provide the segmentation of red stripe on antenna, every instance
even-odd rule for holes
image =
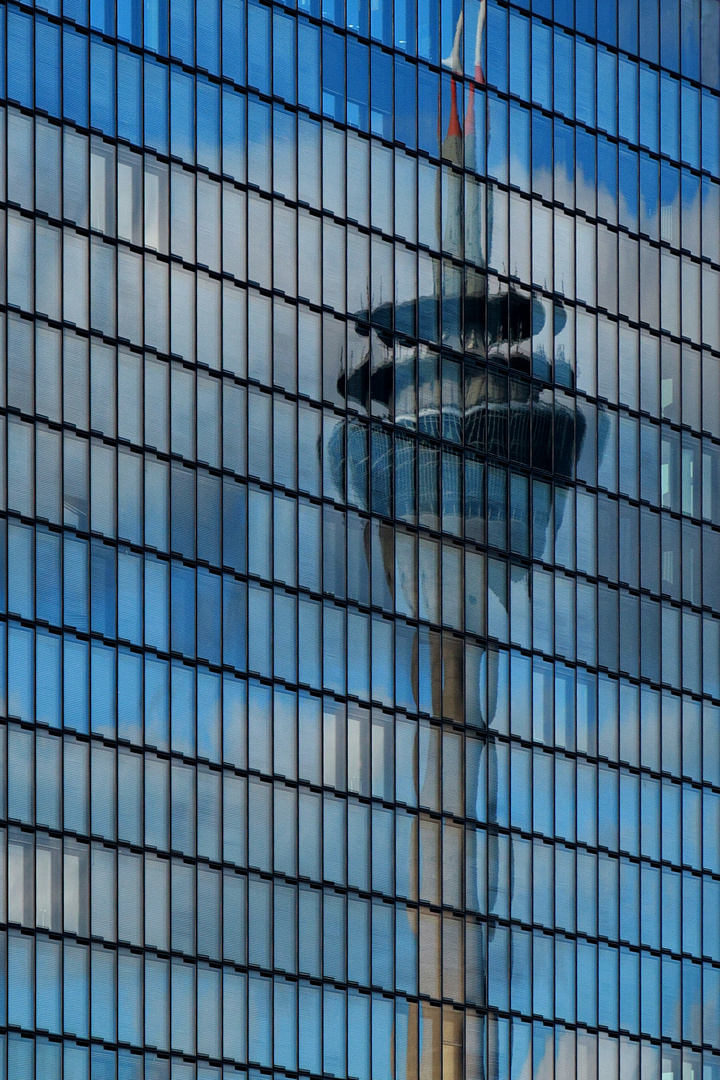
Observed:
[[[457,85],[454,76],[451,81],[451,109],[447,136],[462,136],[462,132],[460,124],[457,101]]]

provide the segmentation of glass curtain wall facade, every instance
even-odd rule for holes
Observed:
[[[712,0],[395,0],[313,0],[268,4],[252,0],[9,0],[0,9],[0,357],[0,751],[0,1077],[16,1080],[218,1080],[308,1076],[385,1080],[720,1080],[720,4]]]

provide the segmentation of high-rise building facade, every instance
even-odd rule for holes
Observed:
[[[720,1080],[720,3],[712,0],[321,0],[39,0],[0,7],[0,457],[0,869],[0,1078],[10,1080],[281,1080]]]

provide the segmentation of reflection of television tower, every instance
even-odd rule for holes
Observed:
[[[475,101],[475,84],[484,85],[485,79],[482,64],[482,43],[486,14],[486,1],[481,0],[476,31],[474,66],[475,81],[468,85],[468,102],[465,120],[465,157],[467,166],[474,167],[476,154]],[[465,210],[466,228],[466,240],[465,259],[477,266],[483,265],[483,254],[481,248],[481,222],[480,193],[477,185],[472,190],[466,202]],[[459,44],[460,33],[456,30],[456,40]],[[462,27],[462,12],[457,26]]]
[[[337,390],[366,409],[370,400],[383,406],[387,416],[413,415],[417,380],[419,399],[425,403],[416,420],[419,434],[439,438],[443,432],[443,416],[435,388],[437,361],[422,351],[416,363],[413,337],[394,333],[393,326],[432,326],[432,319],[424,317],[441,306],[456,326],[462,325],[462,349],[472,354],[466,361],[464,402],[457,403],[457,440],[478,448],[509,444],[511,458],[532,463],[533,467],[568,478],[584,435],[584,421],[567,406],[547,400],[531,382],[533,333],[543,328],[545,309],[525,292],[496,276],[488,290],[487,255],[482,249],[481,214],[487,210],[489,248],[492,225],[492,185],[485,183],[487,206],[482,207],[483,186],[471,184],[463,207],[463,167],[475,167],[475,87],[486,83],[481,60],[487,2],[480,0],[475,36],[474,81],[469,83],[464,125],[460,123],[458,96],[461,92],[463,13],[458,18],[451,54],[442,63],[451,69],[449,122],[441,156],[455,167],[448,170],[447,197],[443,208],[439,187],[435,209],[445,251],[463,252],[476,271],[465,269],[462,296],[446,291],[439,259],[432,294],[398,304],[388,300],[356,313],[356,334],[374,336],[373,357],[366,349],[359,364],[339,377]],[[341,488],[345,481],[363,491],[369,478],[373,489],[385,493],[387,506],[394,494],[395,515],[403,515],[405,506],[423,507],[423,476],[417,492],[414,452],[408,443],[386,438],[384,453],[370,455],[368,439],[357,426],[338,432],[332,446],[332,467]],[[488,912],[493,909],[500,878],[497,810],[499,777],[495,741],[487,737],[487,868],[478,866],[476,911],[487,880]],[[443,701],[462,702],[464,695],[463,650],[444,650],[439,633],[430,636],[430,679],[433,716],[443,716]],[[468,489],[448,494],[464,509],[466,518],[486,514],[488,519],[508,521],[505,485],[496,485],[485,491]],[[487,698],[486,729],[492,725],[498,694],[498,665],[488,662],[486,674]],[[488,359],[496,369],[502,362],[521,377],[510,380],[509,399],[496,389],[502,381],[488,377]],[[392,532],[381,533],[382,558],[387,581],[393,581],[395,560]],[[412,659],[412,680],[419,707],[419,648],[416,634]],[[549,529],[550,511],[543,520],[533,519],[535,536]],[[555,307],[556,330],[564,323],[562,308]],[[555,516],[556,531],[562,521],[562,505],[558,503]],[[370,563],[370,531],[367,527],[365,548]],[[487,1002],[487,986],[474,999]],[[501,869],[509,874],[512,891],[512,865]],[[505,593],[493,599],[506,606]],[[488,919],[488,939],[493,935],[493,923]],[[505,1080],[495,1076],[491,1068],[488,1080]],[[478,977],[486,984],[486,970]]]

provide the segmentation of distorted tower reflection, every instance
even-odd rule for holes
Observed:
[[[720,1],[664,0],[7,0],[0,13],[0,809],[0,1080],[293,1080],[720,1080],[720,422]]]
[[[450,68],[450,115],[441,155],[450,165],[443,199],[439,185],[435,202],[436,228],[446,251],[463,250],[471,266],[466,266],[464,281],[436,266],[433,291],[410,301],[385,300],[355,313],[355,336],[366,341],[341,368],[336,390],[349,406],[393,420],[396,430],[414,429],[437,445],[437,453],[459,446],[486,452],[489,463],[495,456],[525,462],[546,474],[570,478],[584,439],[584,418],[567,405],[543,394],[532,373],[551,379],[548,360],[533,361],[533,339],[544,330],[546,308],[522,288],[489,276],[490,238],[484,251],[478,195],[465,202],[461,170],[476,154],[475,85],[485,84],[481,62],[486,6],[481,0],[476,22],[474,83],[469,83],[464,125],[460,123],[462,12],[457,22],[452,53],[443,63]],[[472,909],[481,911],[486,886],[488,911],[494,911],[501,875],[508,875],[510,903],[513,891],[512,847],[499,841],[497,805],[501,780],[492,730],[498,696],[508,693],[495,651],[487,649],[480,669],[466,671],[465,655],[456,638],[430,632],[429,647],[421,659],[420,632],[414,631],[408,676],[417,710],[422,710],[419,688],[424,673],[430,681],[429,712],[460,724],[466,720],[466,700],[482,702],[478,726],[486,732],[487,778],[487,845],[484,859],[476,854],[468,861],[477,868],[478,880],[465,882]],[[369,482],[373,503],[400,520],[414,517],[438,528],[438,492],[433,458],[418,461],[413,443],[396,438],[387,430],[379,435],[380,452],[369,444],[364,431],[349,421],[346,432],[338,431],[332,449],[336,483],[364,494]],[[509,515],[506,486],[485,475],[442,469],[442,503],[465,521],[470,536],[474,521],[506,527]],[[459,1014],[450,1011],[443,1021],[444,1076],[461,1080],[463,1033]],[[561,499],[533,516],[534,539],[544,547],[544,533],[561,529],[564,505]],[[396,572],[395,537],[392,528],[379,528],[384,575],[391,590]],[[405,1052],[410,1059],[419,1050],[421,1075],[431,1075],[431,1059],[423,1067],[423,1055],[432,1055],[437,1033],[424,1033],[422,1015],[419,1022],[419,1047],[409,1044]],[[447,388],[440,375],[444,353],[463,355],[462,375]],[[494,1053],[491,1027],[487,1031],[488,1080],[501,1080],[499,1059]],[[487,972],[483,961],[478,969],[473,999],[488,1004]],[[420,829],[417,846],[420,864],[435,857],[425,846],[433,843]],[[509,612],[507,589],[494,589],[490,581],[490,600]],[[566,313],[559,301],[554,308],[553,336],[563,331]],[[371,522],[365,524],[364,554],[371,574]],[[440,321],[440,355],[421,341],[437,337],[431,329]],[[417,784],[422,796],[424,763],[419,752]],[[487,216],[493,218],[493,188],[487,185]],[[476,805],[480,791],[466,791],[469,805]],[[490,948],[494,931],[491,919],[487,931]],[[467,783],[481,782],[479,770]],[[394,588],[405,589],[402,579]]]

